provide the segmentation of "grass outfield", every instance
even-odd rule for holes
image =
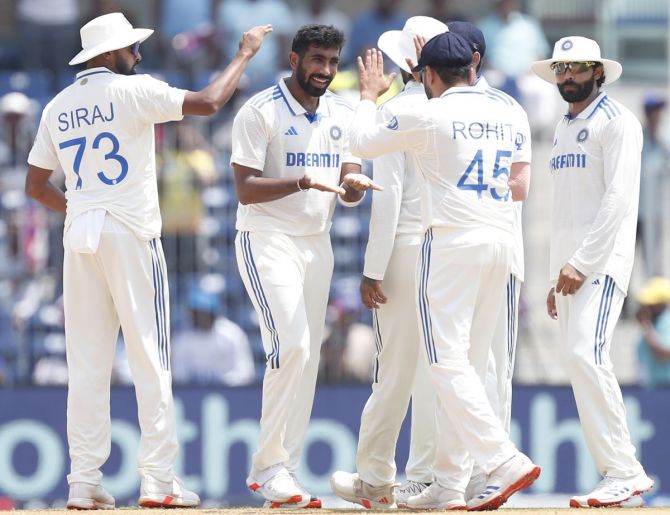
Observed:
[[[237,508],[207,509],[173,509],[165,510],[153,509],[119,508],[114,511],[121,511],[123,515],[215,515],[219,514],[242,515],[250,515],[260,513],[296,513],[297,510],[279,509],[270,511],[259,507],[239,507]],[[497,510],[505,515],[529,515],[533,514],[544,515],[562,514],[568,512],[589,513],[583,509],[539,508],[503,508]],[[670,507],[655,507],[651,508],[600,508],[592,513],[600,515],[607,513],[631,515],[635,514],[646,515],[670,515]],[[378,511],[351,509],[321,509],[319,510],[308,510],[309,514],[318,515],[366,513],[364,514],[383,514],[388,515],[390,511]],[[15,510],[16,515],[38,515],[61,514],[66,510],[60,509],[46,509],[44,510]],[[438,513],[422,511],[397,510],[398,513]]]

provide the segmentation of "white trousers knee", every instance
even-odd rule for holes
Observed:
[[[68,481],[99,484],[102,476],[100,468],[107,459],[111,450],[110,381],[119,327],[122,328],[129,363],[135,386],[141,435],[138,457],[139,472],[147,472],[162,480],[171,480],[178,449],[176,435],[170,371],[168,278],[160,240],[141,241],[125,225],[106,215],[98,249],[94,254],[74,253],[66,245],[64,257],[64,297],[66,348],[69,379],[68,383],[67,428],[71,465]]]
[[[436,479],[443,486],[463,491],[469,479],[469,466],[459,473],[454,470],[454,463],[466,463],[468,453],[487,474],[515,454],[516,449],[501,424],[486,395],[484,381],[495,325],[491,323],[492,315],[496,320],[502,306],[508,274],[511,248],[508,242],[465,231],[454,231],[433,228],[426,233],[422,247],[418,272],[418,302],[425,349],[431,365],[431,376],[438,398],[438,428],[439,434],[435,470]]]
[[[292,471],[298,468],[312,408],[329,291],[333,267],[333,256],[328,233],[311,236],[295,237],[273,232],[239,232],[236,238],[236,251],[239,271],[259,318],[263,344],[267,359],[264,378],[259,447],[253,456],[252,476],[272,466],[282,464]]]
[[[573,296],[556,295],[556,305],[566,366],[571,381],[581,423],[587,444],[598,469],[602,475],[624,478],[634,476],[643,470],[636,458],[627,425],[625,409],[620,388],[614,372],[610,356],[611,341],[622,307],[625,295],[616,285],[611,277],[601,274],[591,274]]]
[[[428,376],[428,362],[420,347],[421,341],[414,297],[409,293],[416,290],[415,269],[419,249],[417,245],[401,245],[394,247],[382,285],[388,301],[373,312],[373,325],[377,350],[374,366],[372,392],[362,413],[357,456],[357,470],[361,478],[368,483],[377,486],[394,483],[396,474],[395,451],[400,428],[407,413],[410,396],[414,396],[412,401],[413,411],[427,405],[429,413],[416,415],[421,418],[418,425],[412,423],[413,439],[407,473],[413,479],[427,482],[432,481],[432,466],[436,436],[435,429],[434,392]]]

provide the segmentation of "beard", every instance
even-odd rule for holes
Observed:
[[[137,73],[136,68],[137,64],[135,63],[129,68],[124,66],[122,70],[120,70],[120,73],[127,76],[134,75]]]
[[[116,67],[117,73],[128,76],[136,74],[136,67],[138,63],[134,59],[131,64],[127,61],[117,57],[116,63]]]
[[[593,76],[591,79],[581,84],[575,82],[571,80],[558,85],[557,86],[562,97],[566,102],[571,103],[581,102],[589,97],[595,86],[595,79]],[[577,87],[572,91],[566,91],[565,87],[569,85]]]
[[[298,64],[296,76],[296,80],[299,86],[309,95],[313,97],[319,97],[323,95],[332,81],[333,77],[328,78],[325,76],[319,74],[315,74],[309,77],[307,76],[306,72],[302,66],[302,61],[299,61]],[[322,78],[328,81],[321,87],[314,86],[309,80],[313,77]]]

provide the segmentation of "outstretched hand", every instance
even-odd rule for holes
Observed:
[[[308,174],[305,174],[298,182],[299,186],[302,190],[309,189],[314,189],[325,192],[331,192],[340,195],[346,194],[346,190],[339,186],[334,186],[330,184],[318,181],[315,178]]]
[[[268,34],[273,30],[272,25],[266,25],[256,26],[243,33],[239,43],[239,51],[252,57],[255,55],[260,48],[265,37]]]
[[[361,173],[346,173],[343,178],[342,183],[357,191],[364,191],[370,189],[379,191],[383,191],[382,187],[373,181],[367,176]]]
[[[392,73],[387,77],[384,76],[384,66],[382,52],[376,49],[370,49],[366,51],[365,59],[358,57],[359,85],[361,96],[361,100],[371,100],[374,102],[388,90],[396,76],[396,73]]]

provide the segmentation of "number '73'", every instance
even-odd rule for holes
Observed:
[[[106,174],[104,170],[97,172],[97,176],[102,183],[109,185],[115,185],[124,180],[128,172],[128,163],[126,159],[118,153],[119,149],[119,142],[116,136],[109,132],[100,132],[94,139],[91,146],[95,150],[101,149],[104,151],[109,150],[104,157],[105,161],[116,161],[120,169],[120,173],[115,177],[111,178]],[[76,147],[76,151],[73,164],[73,169],[77,178],[75,190],[82,189],[82,179],[80,173],[80,169],[83,157],[86,150],[87,142],[86,136],[65,141],[58,144],[61,150],[71,147]]]

